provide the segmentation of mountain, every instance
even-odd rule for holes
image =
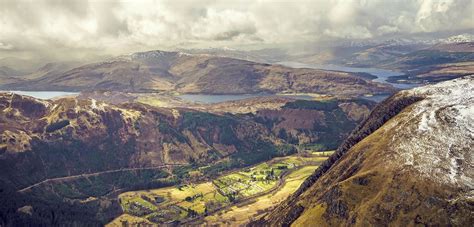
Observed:
[[[324,151],[336,149],[339,144],[348,136],[350,131],[366,118],[375,105],[375,103],[367,100],[350,100],[346,99],[338,100],[333,99],[320,101],[281,99],[266,99],[262,100],[255,99],[238,101],[233,103],[237,107],[237,111],[251,110],[255,112],[245,114],[244,117],[263,124],[273,135],[292,144],[298,145],[303,149]],[[232,111],[232,108],[226,107],[227,103],[219,103],[217,108],[210,108],[214,110],[225,110]],[[278,107],[270,106],[275,103]]]
[[[49,77],[63,73],[76,67],[82,64],[80,63],[82,62],[51,62],[44,65],[33,72],[28,74],[23,75],[22,78],[26,80],[31,80],[45,77]]]
[[[472,44],[474,41],[473,35],[467,33],[442,38],[412,37],[395,38],[384,40],[365,40],[345,42],[340,43],[334,46],[328,46],[319,50],[307,53],[300,56],[291,56],[294,61],[316,64],[335,64],[359,67],[378,67],[404,71],[413,70],[420,66],[431,65],[435,63],[439,64],[439,61],[448,61],[453,64],[464,60],[452,53],[472,52]],[[424,59],[419,65],[415,65],[420,59]],[[426,56],[429,51],[430,55]],[[406,66],[405,68],[400,66]]]
[[[465,42],[445,43],[440,43],[433,46],[428,49],[432,50],[436,50],[446,52],[474,52],[474,41],[470,41],[472,42]]]
[[[463,34],[455,35],[442,39],[441,39],[437,42],[444,43],[459,43],[474,42],[474,34],[464,33]]]
[[[331,150],[337,148],[337,145],[347,136],[349,132],[365,119],[377,103],[362,99],[343,99],[321,98],[318,100],[297,100],[287,97],[280,97],[270,96],[244,99],[240,100],[206,104],[189,102],[163,95],[155,94],[154,95],[113,92],[84,92],[78,97],[85,98],[91,98],[108,102],[118,103],[133,102],[137,102],[159,107],[174,108],[187,108],[210,113],[221,114],[231,114],[243,119],[259,123],[269,130],[272,135],[287,142],[298,146],[304,149],[309,147],[313,150]]]
[[[23,74],[22,73],[9,67],[5,66],[0,66],[0,83],[5,84],[19,82],[22,80],[18,77]]]
[[[27,59],[12,57],[3,57],[5,58],[0,58],[0,66],[1,66],[7,67],[13,69],[24,74],[31,72],[35,70],[39,67],[41,66],[41,61],[43,60],[37,59]]]
[[[16,77],[22,75],[22,73],[16,70],[6,66],[0,66],[0,76],[7,76]]]
[[[328,61],[333,64],[339,64],[360,67],[367,67],[384,68],[404,73],[404,75],[391,77],[387,81],[394,83],[400,82],[405,83],[430,83],[443,81],[464,76],[472,73],[472,67],[474,63],[474,43],[470,39],[463,36],[456,36],[443,39],[422,42],[406,40],[391,40],[378,44],[355,48],[351,46],[347,47],[339,47],[333,48],[333,52],[334,60]]]
[[[40,78],[49,77],[63,73],[82,64],[79,62],[52,62],[44,65],[35,70],[31,69],[32,72],[29,73],[21,71],[16,70],[7,66],[0,66],[0,84],[9,84],[26,83],[28,81]],[[12,87],[7,85],[3,87],[11,91]]]
[[[474,66],[474,42],[458,42],[454,43],[439,43],[428,48],[412,52],[404,55],[391,61],[383,63],[380,67],[390,68],[404,72],[406,75],[392,77],[387,81],[394,82],[401,81],[415,83],[425,83],[438,82],[461,77],[471,74]]]
[[[268,63],[277,62],[285,60],[289,56],[286,50],[276,48],[272,48],[253,50],[240,50],[229,48],[207,48],[205,49],[183,49],[179,51],[192,54],[211,55],[221,57],[225,57],[238,59],[262,63]]]
[[[434,65],[450,63],[456,63],[461,62],[474,61],[474,42],[466,42],[464,43],[443,43],[437,44],[421,50],[411,52],[402,56],[395,61],[394,62],[386,63],[388,65],[394,67],[407,70],[413,70],[417,67],[430,67]]]
[[[412,44],[413,43],[401,43],[394,41],[377,45],[352,54],[349,58],[345,60],[345,64],[362,67],[373,66],[377,65],[390,60],[401,57],[406,54],[410,53],[417,50],[423,49],[426,45],[416,43]]]
[[[278,140],[274,139],[262,125],[229,115],[218,115],[183,109],[163,109],[137,104],[130,104],[119,106],[111,105],[93,100],[81,100],[73,98],[65,98],[53,101],[43,101],[24,96],[2,93],[0,100],[1,111],[0,120],[1,143],[0,147],[1,195],[2,204],[7,204],[1,210],[0,223],[35,223],[64,224],[78,222],[85,224],[104,222],[120,211],[113,192],[128,189],[155,187],[177,184],[180,180],[181,172],[191,168],[195,165],[209,165],[210,175],[213,169],[223,170],[247,165],[292,151],[278,146]],[[69,207],[64,212],[58,207]]]
[[[281,66],[258,63],[243,60],[205,55],[194,55],[178,52],[152,51],[136,53],[102,62],[85,65],[57,75],[49,75],[28,81],[2,86],[22,90],[60,90],[71,91],[94,90],[107,90],[141,92],[152,91],[175,91],[183,93],[227,94],[258,93],[264,92],[271,93],[285,92],[296,93],[307,92],[343,96],[357,96],[367,94],[393,93],[395,89],[391,86],[370,81],[349,73],[309,69],[295,69]]]
[[[337,145],[347,136],[349,132],[365,119],[377,103],[363,99],[336,99],[328,97],[316,97],[312,100],[297,100],[288,96],[265,96],[232,101],[228,101],[216,103],[197,103],[185,101],[173,96],[154,94],[144,94],[113,92],[99,92],[83,92],[78,96],[82,98],[90,98],[112,103],[138,102],[158,107],[173,108],[187,108],[217,114],[232,114],[247,120],[257,122],[263,125],[275,136],[289,143],[313,150],[331,150],[337,148]]]
[[[412,226],[416,225],[435,226],[468,226],[474,223],[473,212],[474,167],[472,158],[474,143],[473,137],[474,127],[474,75],[465,78],[453,80],[400,92],[383,102],[374,109],[365,122],[359,125],[331,157],[306,180],[297,192],[270,213],[252,225],[286,226],[290,225],[299,226],[313,225],[324,226],[345,225],[362,226]]]
[[[53,225],[100,225],[106,223],[121,212],[116,195],[122,191],[156,188],[201,180],[190,178],[188,172],[203,167],[204,179],[211,178],[227,171],[296,152],[300,145],[334,146],[334,141],[343,139],[369,112],[374,103],[363,101],[308,101],[302,102],[287,99],[279,111],[275,109],[254,114],[232,114],[228,112],[212,113],[180,107],[172,108],[160,108],[134,102],[114,105],[93,99],[70,97],[47,101],[9,93],[0,93],[0,200],[2,204],[0,211],[0,222],[1,226],[38,224]],[[296,114],[302,119],[289,118]],[[338,128],[331,127],[334,122]]]

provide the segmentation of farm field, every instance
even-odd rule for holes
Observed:
[[[125,223],[131,224],[162,223],[185,223],[204,222],[210,224],[219,224],[221,220],[229,220],[238,223],[245,223],[251,216],[255,218],[286,198],[299,187],[302,182],[316,169],[318,165],[328,157],[333,152],[314,152],[276,158],[257,165],[228,173],[211,181],[193,184],[179,185],[171,187],[140,191],[124,192],[119,198],[124,214],[114,220],[108,226],[120,226]]]
[[[213,214],[205,217],[199,224],[210,225],[244,225],[253,219],[257,219],[269,210],[283,201],[290,195],[298,189],[305,179],[313,173],[317,166],[305,166],[292,172],[285,178],[285,182],[281,189],[269,194],[257,198],[248,203],[235,205],[224,211]]]

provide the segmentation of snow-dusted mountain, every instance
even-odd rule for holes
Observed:
[[[474,34],[471,34],[465,33],[463,34],[458,35],[454,36],[451,36],[447,38],[438,40],[438,42],[443,43],[455,43],[470,42],[474,42]]]
[[[254,225],[285,226],[401,226],[432,225],[449,226],[471,226],[474,221],[473,211],[474,181],[474,76],[467,77],[400,92],[383,102],[373,110],[366,122],[360,125],[340,146],[334,155],[325,163],[299,188],[295,194]]]
[[[423,45],[428,46],[437,44],[442,43],[453,43],[474,42],[474,34],[464,33],[456,35],[441,38],[431,37],[430,38],[424,37],[420,37],[415,35],[411,36],[407,36],[398,38],[382,39],[354,40],[348,41],[344,41],[339,44],[339,46],[344,47],[359,47],[382,46],[398,46],[419,45]]]

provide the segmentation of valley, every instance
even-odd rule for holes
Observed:
[[[118,196],[125,214],[113,221],[109,226],[119,226],[123,224],[158,223],[216,224],[223,220],[231,221],[235,224],[248,222],[255,219],[294,191],[317,166],[333,152],[310,152],[278,158],[218,177],[209,182],[184,184],[168,188],[154,189],[143,191],[127,192]],[[188,173],[192,175],[202,174],[199,169]],[[267,196],[271,196],[273,203],[268,201]],[[226,219],[218,218],[225,215]],[[245,209],[245,213],[238,212]]]
[[[56,214],[67,224],[72,217],[80,217],[82,223],[116,226],[143,224],[230,225],[261,225],[270,217],[279,223],[288,221],[275,218],[281,206],[299,195],[341,152],[331,156],[326,150],[343,149],[353,142],[353,133],[373,118],[371,111],[386,107],[385,100],[389,93],[334,93],[324,91],[318,94],[312,90],[283,90],[272,93],[217,94],[197,93],[181,93],[177,91],[140,91],[114,88],[110,90],[92,89],[76,93],[60,92],[44,92],[0,93],[0,105],[3,115],[0,119],[0,161],[4,174],[0,174],[2,189],[11,196],[2,198],[3,203],[8,204],[4,209],[8,217],[17,217],[18,213],[34,207],[37,212],[25,219],[34,222],[49,222],[52,218],[45,213],[53,207],[72,207],[71,213]],[[401,85],[393,82],[405,76],[392,71],[372,68],[346,68],[353,76],[397,89],[406,89],[420,85],[409,82]],[[469,67],[469,63],[455,63],[438,70],[461,72],[456,66]],[[401,106],[418,101],[418,96],[401,101]],[[11,207],[18,207],[17,212],[11,212]],[[399,107],[397,102],[387,109]],[[318,67],[310,64],[297,67]],[[316,207],[318,213],[324,208]],[[37,99],[26,95],[36,95]],[[388,118],[383,114],[380,119]]]
[[[166,96],[143,94],[116,92],[84,92],[78,95],[47,100],[9,93],[0,93],[0,132],[1,138],[0,153],[2,197],[2,212],[10,219],[16,217],[34,222],[50,222],[52,207],[69,207],[70,212],[53,213],[63,223],[80,218],[81,223],[104,224],[121,215],[123,206],[117,198],[122,192],[138,190],[159,190],[163,188],[197,184],[204,182],[220,184],[215,179],[222,179],[218,190],[225,202],[219,206],[234,209],[230,197],[237,201],[248,199],[258,195],[258,201],[268,192],[278,193],[282,199],[290,193],[285,190],[276,190],[277,186],[290,185],[294,191],[298,183],[304,180],[289,173],[288,184],[279,180],[287,177],[276,167],[266,167],[262,164],[253,176],[261,180],[273,168],[274,174],[271,179],[266,180],[247,190],[245,185],[254,185],[252,175],[246,175],[241,170],[275,158],[312,151],[321,151],[335,148],[369,113],[376,103],[365,100],[324,98],[313,100],[297,100],[286,97],[260,97],[242,100],[205,104],[182,102]],[[315,169],[322,157],[315,157],[313,161],[307,160],[304,174],[310,175],[309,168]],[[302,163],[294,160],[279,166],[296,171]],[[35,211],[32,216],[25,216],[15,209],[29,209],[34,206]],[[156,221],[165,222],[175,220],[165,215],[160,219],[158,214]],[[197,204],[195,213],[202,214],[202,205]],[[194,214],[194,208],[178,220],[184,221],[189,213]],[[223,178],[221,174],[234,174]],[[132,220],[140,220],[135,215]],[[196,205],[188,202],[189,207]]]
[[[47,226],[134,227],[169,226],[324,227],[433,226],[474,227],[474,0],[300,0],[296,1],[266,0],[141,0],[137,1],[83,0],[0,0],[0,227]]]

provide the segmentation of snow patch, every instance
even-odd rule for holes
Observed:
[[[387,124],[385,132],[392,137],[389,146],[393,152],[395,157],[387,161],[400,164],[401,162],[406,167],[414,168],[421,176],[440,181],[444,183],[465,186],[472,189],[474,180],[474,156],[474,75],[462,78],[412,89],[401,95],[422,96],[423,100],[416,103],[410,108],[403,111],[401,121],[394,121],[398,124]]]

